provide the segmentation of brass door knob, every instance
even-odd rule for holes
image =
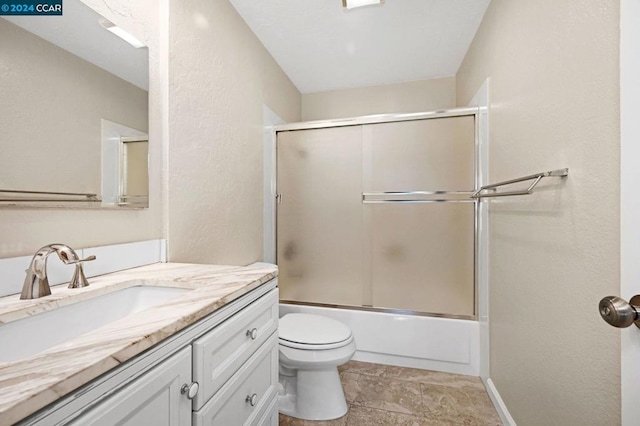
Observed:
[[[631,326],[633,323],[640,329],[640,294],[632,297],[629,303],[619,297],[613,296],[609,296],[602,299],[599,304],[599,311],[601,316],[606,322],[615,327],[624,328]]]

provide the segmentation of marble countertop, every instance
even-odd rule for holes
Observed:
[[[19,294],[0,298],[0,324],[13,321],[113,291],[139,285],[186,288],[192,290],[168,301],[109,324],[97,330],[65,342],[31,357],[12,362],[0,362],[0,424],[11,424],[24,418],[135,356],[159,342],[203,318],[223,306],[276,277],[278,268],[264,264],[246,267],[166,263],[158,263],[89,279],[89,287],[68,290],[66,284],[52,287],[52,295],[32,300],[19,300]]]

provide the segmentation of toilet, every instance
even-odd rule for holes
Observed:
[[[337,368],[351,359],[356,349],[353,333],[348,326],[331,318],[301,313],[291,313],[283,316],[279,322],[279,361],[280,383],[279,412],[285,415],[306,420],[327,420],[339,418],[346,414],[348,409]]]

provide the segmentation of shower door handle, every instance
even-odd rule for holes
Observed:
[[[599,311],[601,316],[606,322],[615,327],[624,328],[631,326],[633,323],[640,329],[640,295],[634,295],[628,303],[622,298],[614,296],[609,296],[602,299],[599,304]]]

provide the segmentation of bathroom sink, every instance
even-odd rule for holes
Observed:
[[[0,326],[0,362],[12,362],[32,356],[56,345],[63,343],[88,332],[179,296],[191,290],[178,288],[141,285],[115,291],[14,321]]]

